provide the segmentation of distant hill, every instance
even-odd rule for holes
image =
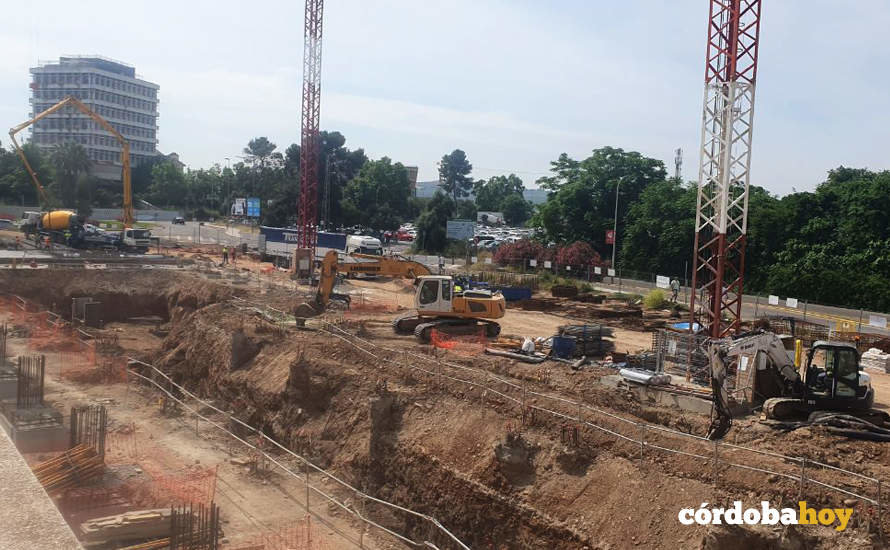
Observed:
[[[437,179],[430,181],[420,181],[416,182],[417,198],[432,198],[435,194],[440,185]],[[547,191],[542,189],[526,189],[524,193],[525,199],[535,204],[540,204],[546,202],[547,196]]]

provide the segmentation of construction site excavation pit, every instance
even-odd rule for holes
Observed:
[[[618,549],[623,548],[870,548],[882,534],[874,506],[809,483],[803,495],[811,506],[852,506],[856,513],[845,532],[817,525],[776,529],[768,526],[684,525],[677,520],[679,510],[707,503],[795,505],[801,495],[798,465],[779,458],[725,448],[715,467],[712,443],[699,439],[707,430],[709,415],[639,401],[633,393],[599,383],[615,371],[590,369],[574,372],[565,364],[527,365],[507,358],[439,350],[392,332],[393,311],[334,311],[308,320],[302,328],[282,316],[313,294],[287,280],[260,288],[186,269],[3,272],[3,321],[12,328],[7,355],[44,353],[47,364],[46,399],[62,412],[73,406],[103,404],[109,414],[108,474],[89,488],[115,504],[110,512],[144,509],[163,500],[219,504],[225,548],[250,548],[263,539],[266,548],[413,548],[428,542],[438,548]],[[887,476],[890,457],[880,443],[843,441],[813,428],[782,434],[757,425],[755,419],[739,419],[727,443],[851,468],[862,463],[862,475]],[[69,370],[75,352],[60,344],[66,336],[45,326],[50,311],[77,325],[94,344],[92,363]],[[508,310],[504,329],[566,321],[549,313]],[[70,509],[77,495],[55,497],[73,528],[86,518]],[[98,312],[83,320],[72,305],[75,299],[91,298]],[[849,481],[857,495],[871,490],[866,481]],[[828,482],[830,475],[815,469],[806,475]],[[730,467],[730,462],[756,467],[769,473]],[[394,303],[405,292],[393,284]],[[213,492],[206,490],[209,472],[213,472]],[[109,496],[117,486],[129,488],[113,498]],[[27,453],[31,463],[48,457]],[[282,542],[302,537],[304,546]]]

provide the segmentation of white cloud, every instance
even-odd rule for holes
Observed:
[[[431,2],[342,0],[325,5],[322,128],[342,131],[351,146],[420,166],[420,178],[434,178],[436,160],[455,147],[464,148],[481,176],[511,170],[530,173],[527,184],[563,151],[579,158],[598,146],[615,145],[669,161],[676,146],[686,150],[685,174],[690,177],[697,173],[706,9],[700,2],[588,2],[568,0],[558,4],[509,0]],[[176,151],[192,166],[205,166],[237,154],[250,138],[264,134],[283,147],[299,140],[302,51],[302,3],[277,0],[259,6],[234,0],[135,3],[124,9],[109,0],[87,0],[78,4],[60,0],[45,0],[37,10],[26,2],[6,6],[0,37],[5,49],[0,61],[0,128],[24,121],[28,108],[28,66],[67,53],[97,53],[133,64],[143,76],[161,85],[160,149]],[[826,0],[788,0],[764,5],[752,172],[758,183],[778,192],[812,188],[836,164],[884,168],[890,140],[885,95],[890,80],[882,69],[890,60],[882,39],[890,22],[890,7],[876,0],[842,3]]]

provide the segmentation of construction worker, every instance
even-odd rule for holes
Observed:
[[[15,243],[15,249],[18,250],[21,248],[21,238],[20,236],[16,236]]]
[[[66,246],[70,246],[71,233],[69,229],[64,231],[65,242]]]
[[[228,250],[226,246],[223,246],[222,250],[222,254],[223,262],[222,260],[223,265],[227,264],[228,262]]]
[[[671,296],[671,302],[676,303],[678,299],[678,295],[680,287],[680,284],[677,278],[672,278],[670,282]]]
[[[237,247],[232,247],[231,252],[231,260],[232,264],[235,264],[236,262],[236,251]]]
[[[51,244],[51,240],[49,236],[45,236],[44,239],[45,250],[50,250],[52,249]]]

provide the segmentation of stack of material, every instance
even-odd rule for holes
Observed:
[[[626,358],[627,367],[633,369],[640,371],[655,371],[657,368],[657,354],[652,351],[645,351],[635,354],[629,354]]]
[[[104,462],[91,445],[82,444],[70,449],[59,456],[34,466],[33,471],[38,480],[47,492],[59,491],[79,486],[92,479],[101,476],[104,471]]]
[[[611,338],[613,335],[613,331],[610,327],[606,327],[601,325],[565,325],[558,327],[558,336],[569,337],[574,338],[576,342],[575,351],[575,356],[600,356],[612,350],[614,346],[613,341],[604,339],[607,337]]]
[[[577,287],[568,285],[554,285],[551,289],[551,295],[554,297],[573,298],[577,296],[579,292]]]
[[[890,373],[890,354],[885,353],[877,348],[871,348],[861,355],[861,366],[866,369],[879,372]]]
[[[171,511],[167,509],[152,509],[128,512],[119,515],[96,518],[81,523],[81,540],[85,546],[118,544],[122,542],[152,539],[156,540],[171,536]]]

